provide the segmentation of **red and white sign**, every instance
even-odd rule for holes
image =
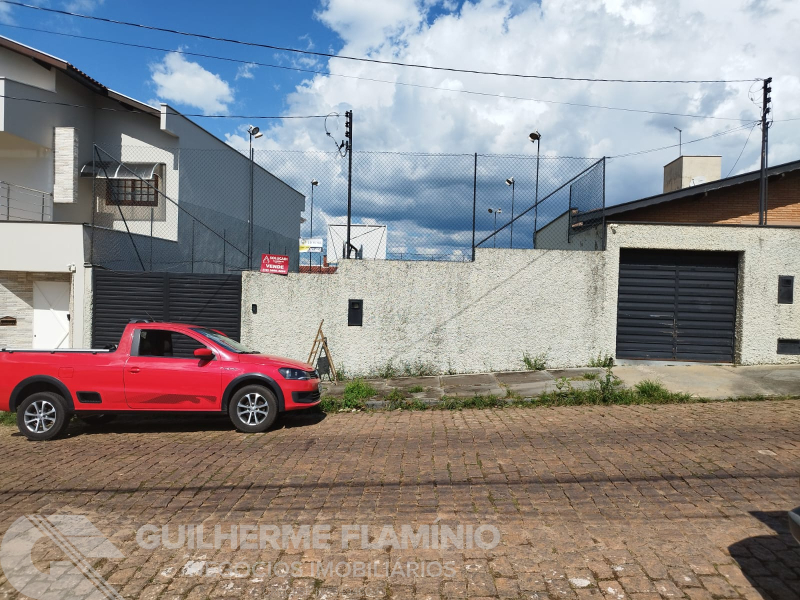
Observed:
[[[261,268],[260,271],[264,273],[287,275],[289,271],[289,256],[281,255],[262,254]]]

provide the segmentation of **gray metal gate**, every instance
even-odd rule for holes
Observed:
[[[636,250],[622,249],[620,255],[616,357],[626,359],[677,360],[708,362],[734,362],[738,257],[737,253]]]
[[[214,275],[208,274],[135,272],[118,272],[95,269],[93,275],[93,302],[92,347],[101,347],[118,343],[126,324],[132,319],[147,319],[195,324],[214,328],[222,331],[233,339],[239,340],[241,331],[241,274]]]

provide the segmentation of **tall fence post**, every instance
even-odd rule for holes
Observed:
[[[607,238],[605,209],[606,207],[605,181],[606,177],[606,158],[604,155],[602,165],[602,237],[602,248],[605,252],[606,248]]]
[[[474,165],[473,188],[473,206],[472,229],[472,262],[475,262],[475,245],[476,223],[476,213],[477,191],[477,167],[478,155],[476,151],[474,154]]]
[[[192,222],[192,226],[191,249],[191,272],[194,273],[194,260],[195,238],[195,221],[193,218]]]
[[[226,249],[227,245],[226,236],[226,229],[223,229],[223,250],[222,265],[222,269],[223,275],[226,271]]]

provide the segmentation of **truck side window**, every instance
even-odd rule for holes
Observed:
[[[184,334],[166,330],[142,329],[139,335],[139,346],[137,356],[144,356],[194,359],[194,349],[206,347],[196,340]]]

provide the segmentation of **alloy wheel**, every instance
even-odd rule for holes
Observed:
[[[27,407],[24,414],[24,422],[26,427],[33,433],[44,433],[50,430],[54,425],[56,421],[57,415],[56,407],[50,402],[46,400],[37,400]]]
[[[259,425],[265,421],[269,414],[269,405],[266,398],[257,393],[249,393],[242,397],[237,404],[237,413],[241,422],[249,426]]]

